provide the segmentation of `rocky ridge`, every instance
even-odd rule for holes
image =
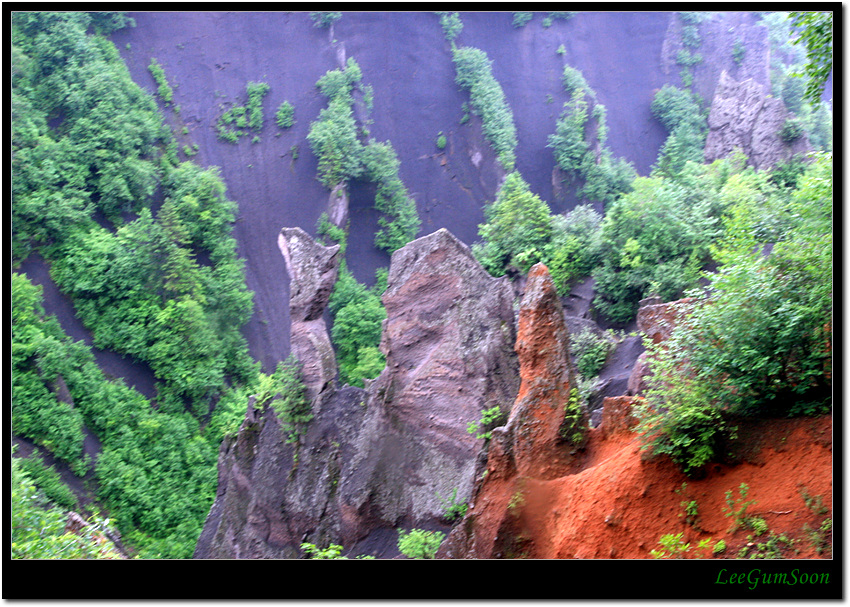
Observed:
[[[491,278],[474,258],[469,248],[444,229],[412,242],[393,255],[384,302],[387,312],[381,347],[388,361],[385,370],[363,390],[329,381],[329,355],[324,347],[327,332],[321,318],[338,251],[335,247],[322,247],[300,230],[283,229],[280,247],[292,272],[293,344],[304,343],[300,351],[312,399],[314,417],[298,444],[286,444],[271,408],[257,408],[252,399],[239,433],[224,440],[219,453],[219,490],[196,549],[195,558],[292,558],[299,555],[300,543],[356,545],[374,534],[403,525],[447,528],[442,519],[448,498],[463,503],[469,500],[482,442],[467,431],[469,424],[480,419],[482,410],[497,405],[507,412],[519,386],[513,347],[515,338],[512,290],[507,280]]]

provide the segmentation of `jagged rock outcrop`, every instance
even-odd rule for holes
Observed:
[[[291,321],[290,336],[292,354],[302,363],[302,376],[310,398],[314,399],[331,385],[336,378],[337,368],[334,352],[323,316],[338,275],[340,259],[340,246],[336,245],[326,247],[319,244],[309,235],[300,228],[284,228],[278,238],[278,245],[285,260],[290,280],[290,315]]]
[[[578,408],[575,375],[570,356],[570,335],[563,314],[562,307],[546,265],[536,264],[529,272],[525,292],[520,306],[516,348],[520,363],[521,385],[503,436],[510,437],[510,451],[517,474],[524,475],[533,469],[539,471],[543,461],[557,462],[562,450],[563,434],[587,426],[585,416]],[[578,417],[574,420],[566,420],[564,409],[572,404]]]
[[[417,521],[440,517],[445,508],[444,500],[456,489],[456,500],[462,504],[471,494],[477,456],[484,442],[468,432],[469,423],[480,420],[483,410],[498,406],[507,414],[518,390],[511,287],[507,280],[489,277],[474,257],[468,247],[443,228],[396,251],[392,256],[387,289],[382,297],[387,313],[380,346],[388,361],[385,370],[369,387],[369,413],[366,421],[384,440],[367,445],[361,453],[360,474],[372,474],[371,486],[387,495],[380,505],[381,517],[389,522],[404,517]]]
[[[569,354],[569,332],[565,323],[561,304],[546,266],[538,263],[530,270],[525,292],[520,306],[516,348],[520,364],[520,389],[506,425],[492,431],[486,473],[478,487],[474,506],[445,542],[438,555],[449,558],[498,558],[509,556],[517,547],[513,544],[517,509],[521,506],[524,481],[531,477],[542,479],[557,477],[571,463],[587,429],[587,415],[579,408],[575,387],[575,375]],[[512,483],[516,490],[509,499],[503,489],[504,483]],[[490,482],[498,482],[501,487],[500,492],[488,493]],[[478,533],[486,528],[488,533]]]
[[[750,165],[759,170],[769,169],[781,162],[811,150],[807,137],[803,133],[793,142],[784,142],[781,134],[783,127],[792,116],[785,107],[782,101],[767,94],[766,87],[750,79],[736,82],[725,70],[721,75],[712,101],[708,122],[708,131],[704,153],[707,163],[725,157],[738,149],[747,156]]]
[[[444,229],[408,244],[393,254],[384,301],[387,311],[381,346],[388,362],[384,372],[365,389],[325,387],[305,432],[298,444],[287,444],[272,409],[250,406],[239,432],[223,442],[219,456],[219,490],[196,550],[196,558],[286,558],[298,556],[301,541],[323,546],[334,543],[350,548],[373,533],[403,525],[438,525],[453,491],[458,504],[469,500],[482,443],[466,430],[469,424],[480,419],[482,410],[497,406],[508,412],[518,387],[511,287],[506,280],[491,278],[472,256],[470,249]],[[318,254],[310,270],[291,273],[293,282],[309,276],[308,285],[292,285],[293,309],[313,312],[292,317],[313,317],[318,311],[306,302],[321,300],[334,252],[305,241],[304,233],[283,231],[291,261],[297,248]],[[302,360],[304,367],[323,366],[315,361]]]

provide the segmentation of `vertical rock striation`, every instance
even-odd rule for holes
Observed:
[[[338,275],[340,259],[340,245],[322,246],[300,228],[284,228],[278,238],[278,245],[285,260],[290,282],[291,353],[302,363],[302,373],[310,398],[314,399],[331,385],[336,378],[337,368],[334,352],[323,316]]]
[[[321,317],[335,278],[337,248],[320,246],[298,229],[282,231],[280,247],[290,269],[293,343],[305,344],[298,352],[313,398],[313,419],[298,444],[286,444],[272,409],[259,410],[251,404],[238,434],[223,441],[219,455],[219,490],[196,550],[195,558],[289,558],[298,556],[302,541],[326,547],[331,542],[350,548],[373,535],[389,536],[394,550],[396,526],[440,526],[449,498],[461,503],[469,501],[483,441],[466,431],[470,423],[480,419],[482,410],[498,406],[507,414],[518,390],[512,290],[507,280],[490,277],[472,255],[469,248],[444,229],[412,242],[393,254],[384,301],[387,311],[381,345],[388,362],[382,374],[364,389],[334,386]]]
[[[516,545],[516,538],[522,535],[519,529],[527,479],[546,479],[558,477],[571,465],[587,431],[587,414],[578,407],[575,386],[575,375],[569,355],[569,336],[560,301],[546,266],[538,263],[531,270],[520,307],[516,346],[520,367],[521,385],[506,426],[493,430],[488,456],[486,475],[477,487],[474,505],[462,522],[456,526],[438,554],[448,558],[504,558],[521,553],[521,547]]]

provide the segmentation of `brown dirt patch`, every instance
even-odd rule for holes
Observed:
[[[667,458],[643,458],[638,437],[622,431],[605,437],[600,428],[592,430],[586,451],[586,461],[582,471],[551,480],[524,479],[487,479],[486,498],[507,504],[512,500],[522,506],[508,510],[516,519],[512,532],[515,546],[521,547],[512,556],[547,559],[564,558],[599,559],[649,559],[662,535],[681,533],[694,548],[700,539],[711,538],[713,544],[723,538],[728,548],[716,558],[737,558],[742,547],[767,542],[771,532],[795,540],[792,549],[780,544],[783,558],[830,558],[829,550],[818,554],[805,527],[817,529],[825,518],[832,517],[832,418],[827,416],[812,419],[790,420],[766,420],[741,430],[740,442],[755,436],[760,446],[758,456],[733,464],[714,464],[703,479],[688,479]],[[743,482],[749,487],[748,500],[754,500],[746,515],[764,519],[770,531],[760,536],[747,538],[754,533],[746,529],[730,530],[733,519],[727,516],[726,492],[732,490],[735,499]],[[687,523],[682,502],[697,502],[698,518],[691,524]],[[709,552],[692,550],[688,557],[711,557]],[[810,496],[808,506],[803,495]]]

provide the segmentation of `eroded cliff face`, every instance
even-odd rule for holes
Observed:
[[[750,165],[759,170],[769,170],[780,162],[786,161],[794,156],[809,151],[811,147],[805,134],[790,142],[785,142],[780,134],[787,120],[792,117],[781,100],[767,94],[768,88],[752,79],[737,81],[724,71],[721,75],[714,94],[708,119],[708,132],[705,148],[705,158],[707,162],[726,157],[737,149],[747,156]]]
[[[290,558],[298,556],[301,541],[323,546],[334,543],[349,547],[377,532],[402,526],[439,527],[450,497],[459,503],[469,501],[483,441],[467,432],[468,424],[480,419],[482,410],[497,406],[508,412],[518,389],[512,288],[506,279],[492,279],[473,257],[469,248],[443,229],[409,244],[393,254],[384,302],[387,312],[381,347],[388,360],[385,370],[363,390],[348,386],[338,387],[329,379],[326,348],[314,346],[327,336],[321,316],[327,301],[327,286],[336,270],[336,248],[319,246],[300,230],[283,230],[280,248],[292,268],[293,353],[300,334],[310,335],[300,352],[312,398],[314,417],[298,444],[287,444],[272,410],[255,408],[252,402],[239,432],[223,442],[219,455],[219,490],[194,555],[198,558]]]
[[[464,520],[453,531],[439,552],[445,558],[510,558],[522,550],[515,541],[519,535],[517,514],[524,506],[524,486],[530,478],[557,478],[578,461],[588,423],[586,413],[579,408],[575,385],[575,375],[569,353],[569,335],[560,300],[546,266],[538,263],[530,270],[526,287],[520,306],[516,350],[519,358],[521,385],[506,425],[492,431],[486,470],[482,472],[474,503]]]
[[[539,326],[546,326],[550,341],[539,340],[534,352],[518,345],[523,384],[509,424],[494,431],[485,472],[480,475],[469,511],[438,550],[437,558],[465,559],[533,558],[538,559],[651,559],[663,535],[680,533],[693,549],[681,558],[740,558],[741,553],[754,554],[768,537],[754,538],[751,529],[731,529],[726,494],[747,483],[752,504],[747,514],[764,519],[774,538],[781,535],[793,541],[777,544],[782,558],[830,558],[829,548],[812,543],[811,532],[832,516],[832,417],[739,421],[738,439],[729,443],[725,462],[713,464],[700,479],[686,477],[667,457],[648,457],[634,428],[637,422],[633,409],[642,397],[628,395],[604,398],[600,426],[588,429],[580,449],[550,432],[547,439],[537,428],[556,428],[563,420],[563,410],[549,405],[558,401],[562,391],[555,388],[563,382],[558,345],[554,341],[561,332],[554,313],[540,314],[547,307],[525,308],[532,300],[526,296],[521,314],[538,315]],[[642,333],[657,343],[666,339],[689,300],[646,304],[637,317]],[[536,418],[521,413],[526,386],[537,392]],[[523,464],[524,443],[533,444],[548,457]],[[518,333],[518,344],[535,339],[536,328],[529,335],[521,322]],[[695,502],[699,516],[686,518],[684,504]],[[727,548],[717,555],[711,550],[721,538]],[[813,495],[822,500],[822,507],[812,508]],[[695,548],[702,539],[710,542],[707,549]]]

